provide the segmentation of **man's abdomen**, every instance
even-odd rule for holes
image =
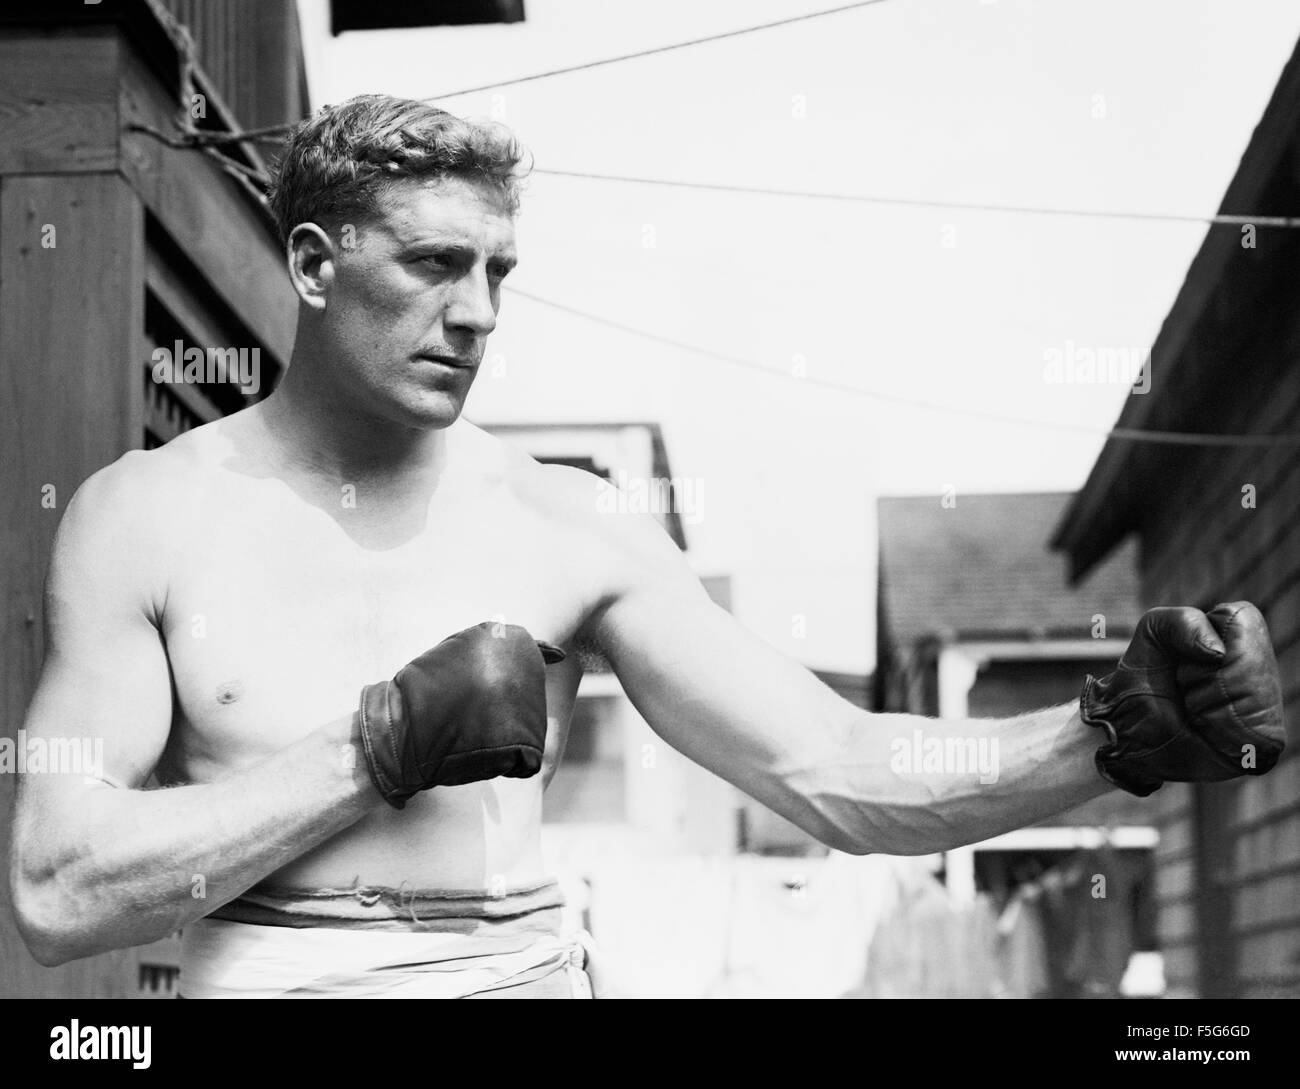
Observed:
[[[540,851],[541,777],[524,780],[500,779],[454,787],[438,787],[410,799],[402,811],[385,807],[265,879],[268,885],[302,888],[349,888],[355,884],[437,890],[497,890],[529,884],[545,877]]]

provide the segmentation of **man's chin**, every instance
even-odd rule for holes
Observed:
[[[400,422],[409,427],[425,430],[434,430],[449,427],[459,418],[464,406],[464,398],[437,392],[427,392],[422,395],[405,399],[394,407],[394,414]]]

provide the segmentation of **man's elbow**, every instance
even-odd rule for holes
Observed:
[[[827,799],[814,792],[800,789],[799,784],[786,779],[778,781],[776,788],[768,792],[755,791],[753,796],[823,845],[837,852],[860,856],[881,852],[884,848],[874,835],[859,821],[847,819],[843,807],[828,803]]]
[[[878,854],[897,856],[929,855],[973,842],[969,828],[935,813],[929,799],[907,798],[899,800],[855,796],[854,788],[835,776],[787,778],[784,814],[816,839],[837,852],[859,856]]]
[[[833,850],[845,854],[860,856],[881,852],[880,845],[857,830],[846,827],[830,819],[823,814],[818,813],[811,821],[799,821],[803,829],[824,845]]]
[[[830,804],[823,798],[810,805],[802,820],[796,821],[806,831],[823,844],[838,852],[858,856],[881,854],[896,856],[922,856],[954,848],[973,841],[951,828],[927,826],[924,822],[900,819],[900,815],[869,811],[866,806]]]
[[[839,837],[835,842],[826,844],[834,850],[846,854],[858,856],[864,856],[880,852],[880,848],[874,843],[850,836]]]
[[[86,929],[75,922],[75,914],[67,904],[61,904],[53,882],[37,880],[19,873],[16,865],[11,875],[11,897],[17,929],[33,959],[43,967],[55,967],[100,951],[86,942]]]
[[[834,823],[826,821],[816,829],[808,829],[819,841],[836,851],[853,855],[883,854],[893,856],[925,856],[951,850],[975,842],[970,836],[951,829],[899,828],[889,824],[863,826]]]
[[[17,929],[33,959],[43,967],[56,967],[75,959],[80,955],[73,948],[70,939],[49,912],[36,906],[20,894],[15,886],[13,901],[15,921]]]
[[[36,963],[47,968],[59,967],[76,959],[83,954],[76,953],[67,945],[50,936],[20,926],[19,929],[29,954]]]

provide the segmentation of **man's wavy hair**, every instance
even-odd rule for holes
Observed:
[[[456,176],[486,183],[499,191],[511,215],[518,212],[521,184],[528,171],[525,149],[504,126],[462,119],[426,103],[385,95],[359,95],[337,106],[323,108],[295,129],[275,170],[268,198],[283,243],[298,224],[313,221],[331,233],[337,226],[377,214],[386,188],[397,179]]]

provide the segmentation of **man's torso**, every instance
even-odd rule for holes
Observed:
[[[574,563],[596,546],[549,502],[553,474],[462,421],[448,431],[446,468],[430,495],[392,503],[376,523],[364,486],[273,472],[244,437],[250,429],[236,417],[188,436],[173,455],[175,520],[160,532],[167,545],[159,553],[164,601],[158,620],[174,684],[173,726],[158,774],[166,782],[205,782],[248,766],[355,708],[361,686],[390,675],[447,635],[485,619],[523,625],[537,638],[568,646],[601,595],[599,564]],[[544,772],[528,780],[502,779],[423,792],[400,811],[383,808],[267,878],[266,884],[309,888],[375,885],[449,889],[511,887],[544,877],[538,846],[542,793],[563,748],[581,671],[574,655],[548,671],[548,731]]]

